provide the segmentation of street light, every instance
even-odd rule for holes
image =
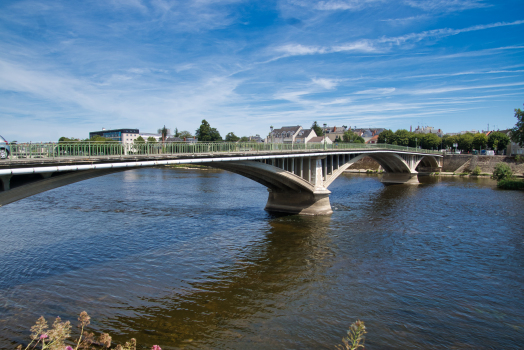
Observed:
[[[326,132],[327,124],[325,123],[323,124],[324,130],[324,147],[325,151],[327,149],[326,138]]]
[[[271,139],[271,149],[273,149],[273,135],[274,137],[273,132],[274,129],[272,125],[271,124],[270,129],[271,133],[270,131]]]

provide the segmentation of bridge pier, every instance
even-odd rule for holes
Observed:
[[[0,180],[2,187],[1,189],[4,191],[10,190],[10,180],[12,176],[13,175],[2,175],[4,176],[0,176]]]
[[[419,183],[417,173],[384,173],[381,182],[387,185],[390,184],[399,184],[418,185]]]
[[[265,210],[270,211],[281,212],[293,214],[308,215],[329,215],[333,213],[329,199],[330,191],[326,190],[323,192],[309,193],[311,192],[278,192],[268,189],[269,193],[268,199]]]

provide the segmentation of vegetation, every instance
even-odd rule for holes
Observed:
[[[348,131],[346,131],[343,135],[343,141],[341,142],[356,143],[365,143],[364,139],[360,136],[350,130]]]
[[[497,184],[497,188],[498,187],[502,189],[513,190],[524,190],[524,181],[515,179],[516,178],[506,178],[508,179],[504,179],[500,180]]]
[[[312,125],[311,127],[315,132],[317,136],[324,136],[324,132],[322,128],[318,125],[317,121],[316,120]]]
[[[379,134],[378,143],[385,143],[395,145],[414,147],[419,147],[426,149],[437,149],[441,148],[443,144],[443,140],[438,135],[430,133],[426,134],[418,134],[408,131],[404,129],[400,129],[394,132],[390,130],[385,130]]]
[[[472,144],[475,149],[478,150],[482,149],[486,149],[486,148],[488,141],[488,137],[483,133],[478,133],[473,135],[473,140]]]
[[[70,321],[62,321],[58,316],[50,329],[45,319],[42,315],[31,329],[31,342],[27,344],[25,348],[21,345],[17,346],[17,350],[49,349],[50,350],[68,350],[89,349],[93,350],[102,349],[109,349],[113,346],[112,337],[107,333],[101,333],[98,337],[84,329],[90,324],[91,318],[86,311],[82,311],[78,317],[80,333],[77,339],[71,339],[72,327]],[[347,336],[342,338],[343,345],[337,345],[335,349],[346,350],[357,350],[360,348],[364,349],[366,329],[365,325],[363,321],[358,320],[351,324],[347,332]],[[123,345],[117,344],[112,350],[136,350],[137,346],[137,340],[134,337]],[[162,350],[159,345],[153,345],[150,350]]]
[[[365,325],[363,321],[358,320],[352,324],[347,332],[347,337],[342,338],[343,345],[336,346],[337,349],[344,350],[356,350],[360,348],[364,348],[366,329]]]
[[[78,339],[71,339],[71,325],[69,321],[62,321],[58,316],[50,329],[43,315],[38,319],[36,323],[31,329],[31,342],[25,348],[21,345],[18,346],[17,350],[40,349],[58,350],[97,349],[109,349],[112,345],[112,337],[106,333],[102,333],[99,337],[95,337],[94,333],[90,333],[84,330],[90,323],[90,317],[84,310],[78,317],[80,333]],[[136,350],[136,339],[133,338],[124,345],[117,344],[113,349],[116,350]],[[150,350],[162,350],[158,345],[154,345]]]
[[[249,138],[245,136],[244,136],[240,138],[239,142],[249,142]]]
[[[163,128],[160,129],[159,128],[158,133],[162,135],[161,136],[162,143],[164,143],[167,137],[168,131],[166,127],[165,126],[164,124]]]
[[[217,130],[216,128],[211,128],[210,124],[204,119],[201,123],[201,126],[197,129],[195,134],[199,141],[205,142],[214,141],[222,141],[222,138],[220,134]]]
[[[233,133],[235,132],[231,132],[226,135],[225,140],[227,142],[236,142],[240,140],[240,138]]]
[[[518,155],[515,156],[515,161],[518,163],[523,163],[524,161],[524,156]]]
[[[501,162],[500,162],[495,166],[492,177],[498,181],[505,179],[511,178],[513,175],[513,173],[509,165],[505,163]]]
[[[517,122],[515,126],[511,131],[511,140],[514,142],[519,144],[520,147],[524,146],[524,111],[523,111],[519,108],[520,109],[515,109],[515,117],[517,118]]]
[[[499,132],[492,132],[489,136],[487,145],[490,149],[497,150],[505,150],[510,141],[510,139],[506,134]]]
[[[135,144],[144,144],[146,142],[142,136],[138,136],[134,141]]]
[[[182,131],[180,132],[179,132],[177,137],[181,138],[182,139],[187,138],[191,138],[194,136],[188,131]]]
[[[481,174],[481,172],[482,172],[480,167],[477,165],[473,170],[471,174],[473,175],[477,175],[477,176]]]

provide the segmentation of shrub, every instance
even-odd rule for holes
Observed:
[[[524,190],[524,181],[513,179],[515,178],[508,178],[500,180],[497,184],[497,188],[498,187],[502,189],[513,190]]]
[[[515,156],[515,161],[518,163],[523,163],[524,161],[524,156],[518,155]]]
[[[496,165],[492,175],[494,179],[498,180],[498,181],[512,177],[513,173],[509,165],[501,162]]]
[[[481,170],[479,166],[477,166],[473,169],[472,174],[473,175],[479,175],[481,174]]]

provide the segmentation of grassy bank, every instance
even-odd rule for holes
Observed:
[[[515,179],[516,178],[506,178],[508,179],[504,179],[500,180],[497,184],[497,187],[501,189],[512,190],[524,190],[524,181]]]

